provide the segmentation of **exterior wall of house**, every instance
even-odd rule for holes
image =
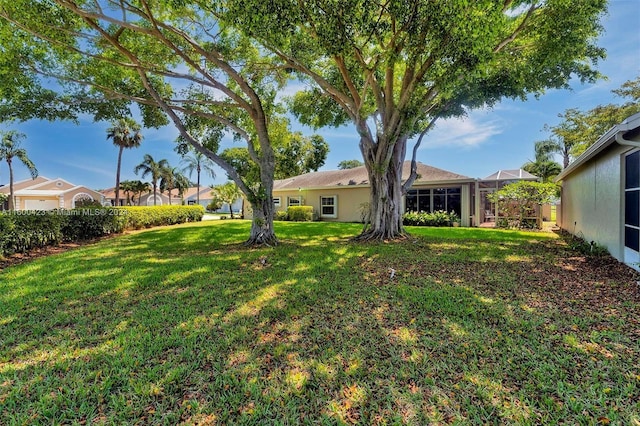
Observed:
[[[559,226],[570,233],[583,237],[587,241],[594,241],[603,246],[618,260],[623,261],[623,228],[624,220],[622,208],[623,204],[622,195],[624,193],[621,167],[622,155],[631,148],[614,144],[600,155],[576,170],[562,181],[562,209],[556,220]]]
[[[97,202],[102,203],[103,199],[102,194],[84,187],[80,187],[72,191],[65,192],[64,197],[64,208],[70,209],[75,207],[75,201],[82,198],[84,196],[88,196]]]
[[[361,187],[359,188],[330,188],[302,190],[274,191],[273,197],[280,200],[280,205],[276,207],[276,211],[286,211],[289,198],[300,199],[301,201],[300,205],[312,206],[315,214],[317,218],[324,221],[347,222],[362,222],[362,205],[369,202],[369,187]],[[321,216],[321,197],[335,197],[336,205],[336,217]]]
[[[75,186],[61,180],[54,179],[44,184],[40,185],[37,186],[38,191],[39,190],[68,190],[74,187]],[[33,184],[29,186],[32,187],[36,185],[34,185]]]
[[[330,188],[302,190],[276,190],[273,194],[274,200],[279,200],[279,205],[276,205],[276,211],[287,211],[289,198],[302,200],[300,205],[312,206],[316,218],[323,221],[342,222],[362,222],[362,207],[369,202],[370,190],[368,186],[358,187]],[[472,212],[470,183],[437,185],[414,185],[411,189],[421,189],[449,187],[461,188],[461,226],[472,226],[471,220]],[[322,197],[335,197],[337,217],[321,216],[321,201]],[[245,218],[252,218],[249,202],[245,202]],[[405,207],[403,198],[403,212]]]

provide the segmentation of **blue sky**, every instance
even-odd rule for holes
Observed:
[[[572,84],[573,90],[551,90],[537,100],[533,97],[526,102],[506,100],[489,110],[474,111],[465,119],[441,121],[425,139],[418,155],[418,161],[471,177],[485,177],[500,169],[518,168],[533,157],[533,143],[547,136],[543,129],[545,124],[553,125],[559,122],[558,114],[569,108],[589,109],[599,104],[616,103],[622,101],[610,92],[623,83],[640,75],[640,0],[611,0],[608,14],[603,20],[605,31],[598,43],[607,50],[607,59],[599,64],[599,69],[608,78],[593,85]],[[59,178],[98,190],[114,186],[117,149],[106,137],[107,122],[94,122],[89,119],[76,124],[69,122],[43,122],[35,120],[23,123],[2,124],[2,130],[15,129],[28,135],[23,145],[42,176]],[[144,154],[149,153],[157,160],[166,158],[172,166],[179,166],[180,158],[173,150],[177,132],[172,126],[159,129],[143,129],[144,139],[141,148],[124,151],[121,180],[140,179],[133,172],[135,165],[141,162]],[[330,152],[323,170],[336,169],[339,162],[346,159],[361,159],[356,131],[350,126],[317,130],[330,145]],[[14,171],[16,180],[29,179],[28,171],[20,164],[15,164]],[[226,175],[220,169],[215,180],[204,178],[202,184],[217,184],[226,181]],[[0,164],[0,184],[8,184],[8,167],[4,162]],[[311,134],[312,130],[306,128],[305,133]]]

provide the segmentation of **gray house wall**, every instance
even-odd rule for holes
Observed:
[[[562,181],[562,208],[558,225],[562,228],[577,236],[582,236],[587,242],[594,241],[607,248],[611,255],[620,261],[624,261],[623,240],[623,205],[622,194],[624,193],[622,184],[623,172],[621,168],[623,154],[629,151],[630,147],[613,144],[604,152],[592,160],[584,164]]]

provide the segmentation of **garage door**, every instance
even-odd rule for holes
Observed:
[[[25,210],[49,210],[59,208],[59,200],[43,199],[44,200],[38,199],[26,199],[25,202]]]

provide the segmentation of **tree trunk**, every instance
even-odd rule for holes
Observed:
[[[201,169],[199,165],[197,167],[197,192],[196,197],[198,206],[200,204],[200,200],[199,196],[200,190],[200,179]]]
[[[121,158],[123,151],[124,147],[120,145],[117,164],[116,178],[115,191],[115,206],[118,207],[119,205],[119,187],[120,183],[121,163]]]
[[[263,245],[272,246],[278,243],[273,227],[273,221],[274,211],[272,198],[261,200],[255,202],[251,202],[251,206],[253,211],[253,219],[250,233],[250,237],[245,243],[245,245]]]
[[[362,233],[353,239],[357,241],[371,241],[376,240],[380,241],[407,238],[403,228],[402,219],[402,169],[406,148],[406,138],[401,137],[394,143],[380,140],[376,143],[361,142],[360,146],[368,173],[370,185],[370,199],[368,219],[369,223],[363,229]]]
[[[7,158],[7,162],[9,170],[9,194],[8,207],[9,211],[15,210],[14,186],[14,179],[12,167],[12,162],[11,158]]]
[[[156,206],[157,196],[157,181],[154,181],[152,182],[153,186],[154,202],[154,206]]]

